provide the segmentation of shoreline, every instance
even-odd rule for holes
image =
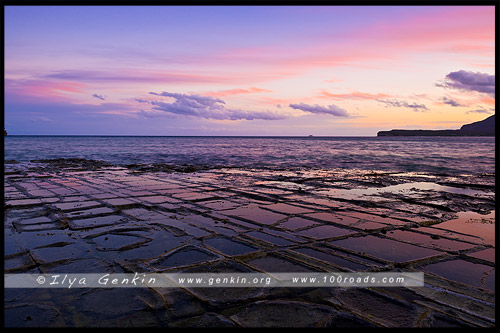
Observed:
[[[26,161],[21,161],[10,159],[4,160],[4,165],[17,165],[19,169],[27,168],[33,170],[44,170],[48,168],[52,168],[56,170],[67,170],[71,169],[84,171],[97,170],[103,168],[123,168],[135,172],[175,172],[186,173],[206,171],[228,169],[276,171],[305,172],[313,170],[319,172],[327,170],[339,171],[350,170],[361,172],[367,172],[387,174],[403,174],[408,173],[418,175],[422,177],[434,177],[445,176],[452,177],[475,176],[479,177],[484,176],[494,176],[495,172],[481,172],[471,173],[466,170],[454,170],[445,174],[442,170],[438,171],[389,169],[365,169],[355,168],[351,166],[347,167],[343,167],[339,166],[335,167],[300,165],[285,166],[281,165],[236,165],[223,164],[213,165],[202,163],[193,164],[169,162],[139,163],[118,163],[102,160],[73,157],[67,158],[55,158],[37,159]]]

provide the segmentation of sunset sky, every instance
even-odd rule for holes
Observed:
[[[165,6],[86,6],[5,6],[5,129],[12,135],[257,135],[375,136],[379,130],[400,129],[455,129],[466,123],[481,120],[495,113],[495,77],[494,6],[488,6],[276,6],[223,6],[201,7]]]

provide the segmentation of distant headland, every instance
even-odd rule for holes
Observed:
[[[395,129],[388,131],[379,131],[376,136],[495,136],[495,115],[492,115],[484,120],[464,125],[460,129],[454,130],[407,130]]]

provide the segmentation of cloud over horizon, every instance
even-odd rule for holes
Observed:
[[[465,106],[456,101],[456,100],[445,97],[443,97],[439,99],[443,102],[442,103],[453,106],[454,107],[460,107]]]
[[[470,110],[465,113],[467,114],[474,113],[478,113],[491,114],[495,113],[495,107],[494,107],[487,109],[482,106],[478,106],[481,108],[474,110]]]
[[[309,105],[304,103],[299,103],[301,104],[289,104],[289,107],[307,112],[313,113],[316,114],[327,114],[338,117],[349,117],[349,115],[347,111],[335,105],[321,106],[317,104],[313,105]]]
[[[446,88],[456,89],[464,91],[473,91],[487,94],[494,97],[495,93],[495,75],[491,75],[484,73],[467,71],[463,70],[460,70],[455,72],[451,72],[447,74],[444,80],[440,82],[436,83],[436,86]]]
[[[410,103],[408,101],[402,100],[393,99],[391,100],[383,100],[377,99],[377,101],[382,103],[386,105],[386,107],[391,107],[389,106],[396,107],[401,107],[410,108],[414,111],[417,112],[421,112],[429,110],[424,104]]]
[[[174,103],[170,103],[159,100],[154,100],[150,101],[141,99],[136,99],[137,102],[152,104],[152,110],[167,112],[173,114],[197,117],[201,118],[221,120],[254,120],[258,119],[269,120],[276,120],[289,118],[286,114],[268,110],[264,111],[258,111],[246,110],[227,108],[223,100],[209,96],[192,95],[176,93],[164,92],[160,93],[150,92],[151,95],[155,95],[161,97],[169,97],[175,99]],[[148,112],[145,111],[140,114],[147,116]],[[154,116],[158,116],[157,111]]]

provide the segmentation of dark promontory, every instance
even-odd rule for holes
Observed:
[[[388,131],[379,131],[376,136],[495,136],[495,115],[492,115],[484,120],[464,125],[460,129],[454,130],[406,130],[396,129]]]

